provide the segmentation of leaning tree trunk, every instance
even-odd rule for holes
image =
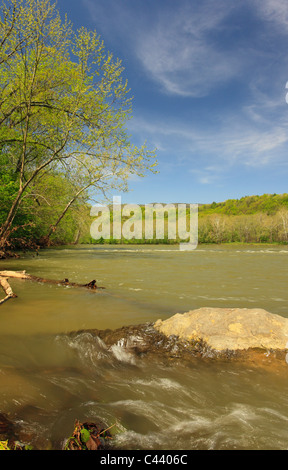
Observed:
[[[0,252],[2,251],[4,252],[7,245],[8,240],[10,233],[12,224],[19,206],[22,198],[23,193],[23,189],[20,189],[11,207],[8,215],[5,222],[4,222],[0,228]]]
[[[73,244],[76,245],[79,243],[80,236],[81,234],[81,230],[79,229],[78,228],[77,233],[74,240]]]
[[[44,238],[43,236],[43,241],[49,245],[50,238],[52,234],[56,231],[57,227],[61,221],[64,217],[71,206],[79,197],[81,193],[82,193],[101,179],[102,178],[98,178],[94,180],[89,182],[86,186],[82,187],[72,198],[67,204],[55,223],[55,224],[51,225],[48,233]]]

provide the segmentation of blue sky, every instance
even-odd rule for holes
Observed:
[[[257,194],[287,192],[288,166],[288,105],[286,101],[288,74],[288,0],[61,0],[56,3],[61,13],[66,13],[76,28],[83,25],[98,32],[104,41],[106,48],[122,61],[133,98],[133,118],[127,125],[132,142],[140,146],[145,140],[150,148],[157,148],[158,174],[130,180],[130,193],[121,196],[124,203],[149,203],[153,202],[206,203]]]

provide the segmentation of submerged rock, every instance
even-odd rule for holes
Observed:
[[[202,308],[190,311],[183,314],[176,314],[165,321],[159,320],[153,325],[155,329],[166,336],[176,335],[180,341],[204,341],[211,349],[222,352],[227,350],[234,351],[253,349],[278,350],[283,351],[287,349],[288,335],[288,319],[259,308],[250,309],[242,308]]]

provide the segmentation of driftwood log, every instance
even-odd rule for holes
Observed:
[[[0,277],[0,285],[6,295],[6,297],[0,300],[0,305],[2,304],[11,298],[13,298],[17,297],[16,294],[14,294],[12,289],[6,277]]]
[[[57,285],[69,286],[74,287],[80,287],[95,291],[98,289],[106,289],[103,287],[98,287],[95,280],[90,281],[88,284],[82,284],[71,282],[67,279],[61,280],[55,280],[47,279],[31,275],[26,273],[26,271],[0,271],[0,285],[6,294],[5,298],[0,300],[0,305],[11,298],[18,297],[14,293],[8,281],[9,278],[13,278],[26,280],[33,281],[41,283],[47,283]]]

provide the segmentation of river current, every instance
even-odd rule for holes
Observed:
[[[11,284],[18,297],[1,305],[0,352],[0,412],[5,413],[24,430],[36,447],[46,448],[58,446],[72,433],[75,420],[84,421],[102,420],[108,426],[115,424],[115,445],[122,449],[190,450],[197,449],[288,449],[288,366],[281,371],[245,366],[238,363],[195,360],[188,363],[162,361],[161,357],[152,362],[127,352],[120,341],[108,349],[101,340],[90,333],[90,329],[113,329],[150,322],[201,307],[258,307],[288,318],[288,248],[284,246],[200,246],[192,252],[179,251],[178,246],[86,245],[40,251],[38,256],[27,254],[18,259],[2,260],[0,270],[25,270],[30,274],[44,278],[61,280],[67,278],[71,281],[84,284],[94,279],[105,289],[93,292],[87,290],[11,279]],[[80,330],[78,336],[68,334]]]

